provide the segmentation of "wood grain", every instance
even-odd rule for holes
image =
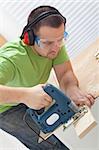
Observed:
[[[99,59],[97,59],[96,54],[99,49],[99,39],[98,39],[86,49],[84,50],[76,57],[72,60],[71,60],[74,71],[78,79],[80,84],[80,88],[83,90],[93,94],[95,98],[96,97],[99,97]]]
[[[75,130],[78,137],[81,138],[82,138],[94,128],[97,124],[89,108],[86,106],[88,111],[84,116],[80,118],[77,122],[73,123],[74,127]]]

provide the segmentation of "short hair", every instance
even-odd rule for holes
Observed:
[[[66,18],[63,16],[62,15],[57,9],[51,6],[40,6],[38,7],[31,11],[31,12],[28,17],[27,26],[32,22],[34,22],[32,21],[36,19],[34,18],[36,18],[41,14],[44,12],[51,11],[56,11],[57,13],[58,14],[48,15],[50,16],[43,18],[45,19],[42,19],[33,25],[33,30],[35,34],[38,30],[39,32],[40,27],[43,26],[49,26],[54,28],[58,28],[63,22],[65,27],[66,22]]]

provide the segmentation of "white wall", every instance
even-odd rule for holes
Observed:
[[[3,8],[0,8],[0,34],[1,34],[8,40],[14,39],[20,34],[18,32],[19,26],[16,22],[15,20],[12,20],[14,19],[10,16],[9,18],[9,15],[5,12],[7,11],[3,11]]]

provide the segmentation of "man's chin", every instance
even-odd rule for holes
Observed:
[[[50,59],[52,59],[56,58],[57,55],[52,55],[47,57]]]
[[[57,57],[57,54],[55,53],[51,53],[53,54],[49,54],[47,57],[50,59],[53,59]]]

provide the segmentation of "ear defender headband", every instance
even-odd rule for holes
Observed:
[[[42,13],[32,21],[24,27],[22,34],[20,38],[21,38],[21,41],[23,38],[24,43],[28,45],[34,45],[35,37],[32,27],[37,23],[45,18],[47,18],[49,16],[57,15],[62,17],[62,19],[63,17],[65,21],[64,24],[66,23],[66,18],[61,15],[58,11],[54,10],[49,10],[51,11],[47,11]]]

